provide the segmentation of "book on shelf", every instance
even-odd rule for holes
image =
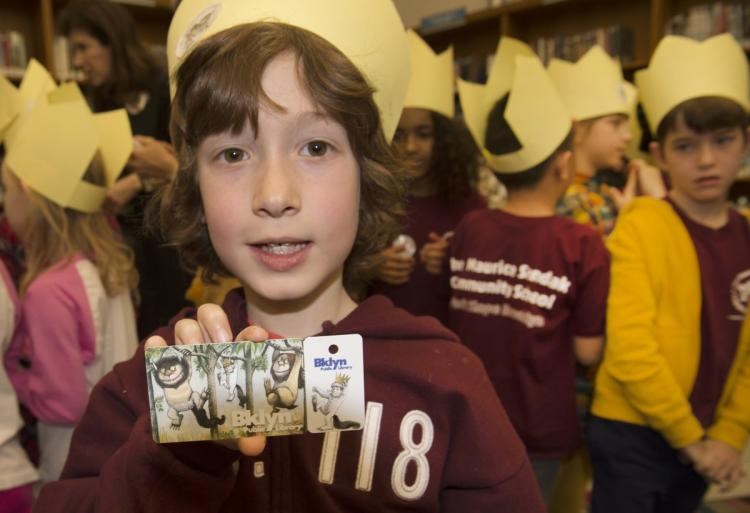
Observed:
[[[480,55],[473,55],[458,58],[454,60],[454,76],[470,82],[479,83],[486,83],[488,71],[491,67],[494,58],[494,54],[486,56]]]
[[[665,34],[683,35],[698,40],[703,40],[714,35],[726,32],[731,33],[746,49],[750,49],[750,5],[740,3],[714,2],[693,6],[687,11],[674,16],[666,23]]]
[[[0,32],[0,72],[12,79],[17,80],[21,78],[26,67],[28,59],[24,35],[16,31],[10,30]]]
[[[619,57],[622,63],[626,64],[632,61],[634,57],[634,46],[633,29],[619,24],[606,27],[601,27],[588,31],[570,35],[559,35],[554,37],[537,39],[535,46],[536,52],[545,64],[553,58],[576,61],[588,51],[594,45],[599,45],[614,57]]]
[[[420,22],[419,30],[423,33],[427,33],[434,32],[462,25],[466,22],[466,9],[463,7],[441,12],[423,17]]]

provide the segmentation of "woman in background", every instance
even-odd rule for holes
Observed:
[[[108,192],[108,208],[116,214],[126,240],[133,250],[140,279],[139,285],[140,305],[138,313],[138,333],[141,338],[168,321],[175,312],[188,304],[183,296],[192,278],[180,268],[177,253],[156,236],[145,232],[143,226],[143,214],[146,204],[155,188],[169,182],[177,171],[177,163],[169,138],[170,100],[166,68],[138,37],[135,21],[125,7],[105,0],[73,0],[65,6],[59,17],[58,31],[70,40],[72,66],[82,74],[82,87],[94,111],[98,112],[120,108],[127,110],[134,136],[134,149],[123,176]]]

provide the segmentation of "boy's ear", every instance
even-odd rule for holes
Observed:
[[[572,150],[567,150],[562,152],[561,152],[555,157],[554,161],[554,171],[557,177],[562,181],[566,181],[570,178],[571,172],[571,166],[570,162],[572,157]]]
[[[663,157],[663,149],[660,143],[656,141],[652,141],[649,145],[649,152],[659,168],[663,170],[667,170],[666,164]]]

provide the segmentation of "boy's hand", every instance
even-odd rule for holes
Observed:
[[[641,195],[659,198],[665,198],[667,191],[662,176],[661,171],[657,168],[648,164],[642,159],[634,159],[629,164],[629,169],[633,169],[637,175],[638,188]]]
[[[702,442],[704,449],[704,458],[701,467],[695,469],[712,482],[719,484],[722,490],[728,490],[736,486],[743,474],[742,469],[740,452],[725,442],[709,438]]]
[[[175,324],[175,345],[204,344],[218,342],[227,342],[232,340],[231,330],[227,316],[220,306],[213,304],[204,304],[199,307],[197,313],[197,320],[189,319],[182,319]],[[223,440],[214,442],[236,450],[248,456],[255,456],[261,453],[265,446],[265,436],[259,436],[241,438],[234,440]],[[262,341],[268,339],[268,332],[257,326],[249,326],[240,332],[234,340]],[[167,346],[166,342],[162,337],[153,336],[145,341],[146,348]]]
[[[380,252],[380,263],[377,269],[377,275],[380,280],[388,284],[395,285],[399,285],[407,282],[414,267],[415,262],[413,257],[405,253],[405,247],[400,245],[394,245],[385,249]]]
[[[442,236],[432,232],[428,236],[430,241],[426,243],[421,249],[419,254],[420,260],[428,273],[438,275],[442,274],[443,264],[449,244],[449,239],[452,234],[452,231]]]

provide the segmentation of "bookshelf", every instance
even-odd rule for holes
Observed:
[[[63,9],[68,0],[42,0],[8,1],[0,0],[0,33],[11,31],[18,33],[24,38],[26,48],[25,52],[28,58],[36,58],[50,70],[55,70],[55,15]],[[166,45],[167,32],[173,12],[170,0],[154,0],[152,5],[141,5],[119,2],[130,11],[137,23],[139,34],[147,44],[162,50]],[[0,60],[0,73],[14,81],[20,81],[25,65],[20,68],[7,68]]]
[[[442,51],[452,44],[457,61],[475,59],[481,63],[494,53],[499,36],[505,35],[523,40],[538,51],[542,40],[566,39],[570,39],[582,49],[591,45],[586,36],[596,30],[619,26],[629,34],[632,44],[627,55],[621,55],[626,78],[631,78],[635,71],[646,66],[655,46],[665,33],[667,22],[675,15],[688,12],[691,8],[716,2],[704,0],[518,0],[509,2],[468,14],[461,21],[455,22],[450,26],[423,31],[417,28],[424,39],[437,51]],[[744,4],[746,11],[746,28],[750,21],[750,4],[745,0],[723,0],[722,4]],[[745,41],[745,48],[750,51],[750,41]],[[468,80],[477,79],[469,75]]]

